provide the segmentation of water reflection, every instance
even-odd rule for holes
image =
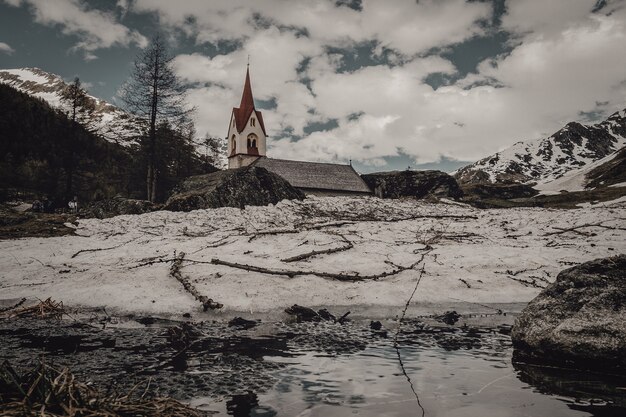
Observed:
[[[137,382],[151,378],[151,385],[163,395],[170,395],[223,416],[269,416],[284,415],[337,417],[342,416],[540,416],[599,416],[626,415],[626,380],[512,362],[512,348],[509,335],[500,328],[431,326],[415,320],[405,322],[399,338],[381,337],[381,332],[395,333],[393,322],[372,329],[369,322],[338,325],[331,323],[265,323],[250,329],[232,329],[221,323],[204,323],[198,329],[200,336],[194,339],[181,338],[181,345],[173,345],[165,329],[157,328],[99,330],[62,324],[54,328],[41,323],[0,322],[0,355],[20,367],[41,353],[60,366],[70,365],[80,379],[125,392]]]
[[[545,366],[520,362],[513,360],[513,366],[518,372],[519,379],[533,387],[539,392],[544,394],[561,396],[572,410],[586,411],[595,416],[623,416],[626,412],[626,378],[617,376],[603,375],[551,366]]]

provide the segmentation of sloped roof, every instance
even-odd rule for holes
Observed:
[[[247,68],[245,83],[241,101],[239,108],[233,108],[233,112],[235,119],[238,133],[241,133],[244,129],[253,111],[256,114],[259,124],[265,135],[267,135],[264,124],[261,112],[256,110],[254,106],[254,100],[252,92],[249,71]]]
[[[367,185],[350,165],[346,165],[287,160],[262,157],[253,162],[254,166],[262,167],[284,178],[294,187],[301,188],[349,192],[372,193]]]

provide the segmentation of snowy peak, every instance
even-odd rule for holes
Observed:
[[[55,108],[62,109],[61,93],[69,86],[60,76],[42,70],[38,68],[22,68],[15,69],[0,70],[0,81],[32,96],[42,99]],[[95,110],[92,117],[92,121],[98,133],[107,140],[125,146],[135,145],[138,137],[141,133],[143,124],[141,120],[109,103],[93,96],[88,96],[93,102]]]
[[[519,142],[504,150],[461,169],[456,172],[455,176],[461,183],[498,182],[529,182],[546,183],[561,177],[570,171],[580,169],[596,161],[605,158],[626,145],[626,110],[622,110],[612,114],[603,122],[593,125],[585,125],[572,121],[549,137],[527,142]]]

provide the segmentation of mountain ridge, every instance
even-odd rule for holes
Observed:
[[[98,134],[108,141],[125,146],[136,145],[144,124],[141,119],[100,98],[88,94],[88,98],[94,103],[93,123]],[[8,85],[30,95],[44,100],[54,108],[62,110],[61,93],[69,85],[61,76],[33,67],[11,69],[0,69],[0,82]]]
[[[577,170],[617,152],[626,145],[626,109],[612,113],[605,121],[591,125],[585,125],[578,122],[570,122],[549,137],[528,141],[518,142],[505,149],[458,170],[452,174],[461,184],[484,183],[508,183],[512,182],[545,184],[556,180],[573,170]]]

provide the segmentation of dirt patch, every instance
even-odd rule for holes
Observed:
[[[0,207],[0,239],[14,239],[28,237],[53,237],[58,236],[73,235],[75,231],[73,228],[66,226],[66,223],[76,223],[76,217],[69,214],[54,214],[44,213],[18,212],[6,207]]]

